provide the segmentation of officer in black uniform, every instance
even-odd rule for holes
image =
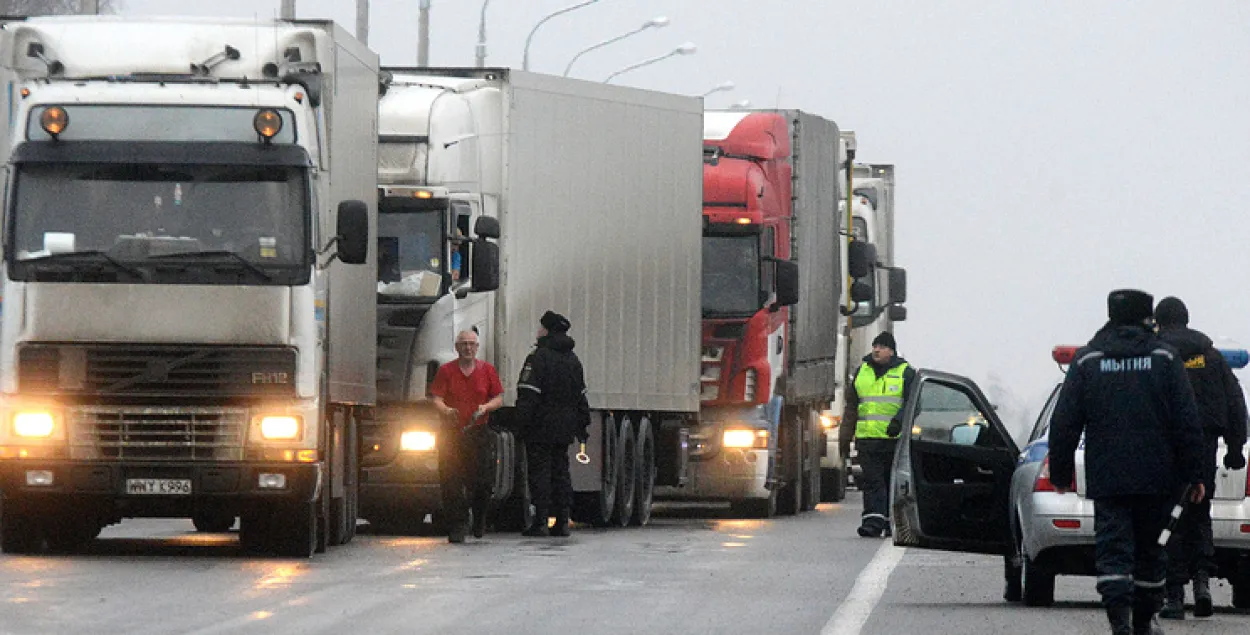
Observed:
[[[1205,334],[1187,327],[1189,316],[1187,308],[1179,298],[1169,297],[1159,302],[1154,313],[1160,339],[1178,349],[1197,402],[1203,435],[1201,449],[1203,464],[1202,480],[1209,495],[1214,493],[1218,439],[1223,436],[1227,447],[1224,464],[1228,469],[1237,470],[1247,465],[1242,451],[1247,439],[1246,405],[1242,389],[1227,362]],[[1213,614],[1213,603],[1209,583],[1210,577],[1217,569],[1213,542],[1210,498],[1185,509],[1176,533],[1168,546],[1167,600],[1159,615],[1164,618],[1184,619],[1185,584],[1192,579],[1194,596],[1194,616],[1205,617]]]
[[[1205,498],[1201,466],[1201,433],[1194,396],[1178,353],[1156,336],[1152,329],[1153,297],[1139,290],[1114,290],[1108,297],[1109,322],[1077,354],[1067,373],[1053,417],[1050,434],[1051,481],[1060,493],[1072,491],[1075,474],[1075,453],[1084,433],[1087,496],[1095,502],[1095,544],[1097,583],[1114,635],[1162,634],[1155,616],[1163,601],[1166,567],[1163,549],[1157,543],[1176,497],[1189,485],[1192,502]]]
[[[585,441],[588,437],[590,414],[582,365],[573,350],[576,342],[566,334],[571,325],[566,317],[548,310],[541,318],[536,350],[526,358],[518,383],[517,405],[520,434],[526,445],[530,492],[536,512],[534,523],[522,533],[526,536],[567,536],[572,493],[568,459],[569,445],[575,438]],[[547,522],[550,511],[555,513],[556,521],[549,534]]]

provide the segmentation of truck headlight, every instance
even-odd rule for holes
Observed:
[[[13,420],[13,431],[16,436],[24,438],[50,438],[55,430],[55,417],[50,411],[34,410],[31,411],[20,411],[15,414]]]
[[[400,445],[401,450],[415,452],[430,451],[434,449],[436,445],[436,439],[433,432],[422,430],[410,430],[402,433]]]
[[[263,416],[260,420],[260,430],[262,438],[266,440],[299,440],[302,436],[302,421],[301,417],[289,415],[277,415],[275,416]]]
[[[768,448],[768,430],[734,429],[728,429],[723,432],[722,437],[722,445],[726,448],[737,448],[741,449],[754,448]]]

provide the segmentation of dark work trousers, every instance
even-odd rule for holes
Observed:
[[[1107,609],[1132,606],[1134,614],[1152,614],[1162,605],[1166,568],[1164,548],[1158,545],[1159,535],[1166,526],[1174,502],[1167,497],[1149,496],[1127,496],[1095,499],[1095,562],[1098,575],[1096,586]]]
[[[572,503],[572,489],[568,457],[569,445],[565,444],[526,442],[530,494],[537,514],[536,518],[543,522],[552,512],[559,516],[562,511],[567,512]]]
[[[475,514],[485,514],[491,491],[490,483],[493,478],[493,468],[482,463],[493,458],[485,449],[485,434],[489,433],[484,426],[470,426],[463,429],[447,428],[439,440],[439,467],[443,508],[443,517],[449,528],[461,526],[469,520],[470,503]]]
[[[1213,575],[1217,568],[1215,564],[1210,501],[1214,491],[1216,470],[1215,457],[1218,446],[1218,437],[1208,432],[1204,436],[1203,460],[1209,462],[1204,469],[1204,484],[1206,495],[1201,503],[1187,503],[1177,528],[1167,547],[1168,566],[1167,571],[1167,583],[1172,586],[1183,586],[1190,581],[1197,572],[1203,571]]]
[[[885,530],[889,525],[890,514],[889,505],[889,492],[894,454],[897,442],[893,439],[856,439],[857,458],[862,470],[860,484],[863,495],[863,510],[861,516],[861,525],[878,532]]]

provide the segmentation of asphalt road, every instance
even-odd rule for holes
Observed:
[[[1107,633],[1090,578],[1059,578],[1056,607],[1036,609],[1002,603],[1000,558],[899,549],[855,536],[859,503],[854,493],[845,505],[823,505],[814,513],[766,521],[733,520],[723,511],[688,505],[660,511],[648,528],[602,530],[577,527],[568,539],[531,539],[497,533],[461,546],[447,544],[444,538],[361,535],[353,543],[305,561],[244,556],[233,534],[196,534],[185,521],[130,521],[107,529],[87,553],[69,556],[0,557],[0,634],[327,633],[717,633],[908,634]],[[1213,619],[1168,623],[1170,633],[1241,634],[1250,629],[1250,616],[1221,609]],[[1229,589],[1217,587],[1217,605],[1228,606]]]

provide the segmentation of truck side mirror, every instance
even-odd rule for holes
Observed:
[[[852,283],[850,293],[851,301],[857,303],[866,302],[870,302],[874,299],[873,288],[871,284],[862,280],[857,280]]]
[[[887,310],[887,316],[890,321],[897,322],[905,321],[907,317],[907,310],[905,306],[895,305],[890,305]]]
[[[799,269],[796,263],[786,260],[775,260],[776,302],[776,307],[796,305],[799,300]]]
[[[852,278],[860,278],[864,277],[870,273],[872,267],[876,260],[876,251],[875,246],[868,242],[856,240],[851,242],[848,247],[848,272]]]
[[[902,268],[893,268],[888,271],[888,300],[890,304],[906,304],[907,296],[906,290],[907,286],[907,279],[906,270]]]
[[[362,201],[356,200],[341,201],[338,207],[336,223],[337,255],[339,260],[346,264],[363,264],[367,261],[369,236],[368,217],[368,205]]]
[[[497,218],[485,216],[479,216],[476,220],[474,226],[474,232],[477,237],[498,239],[501,235],[500,224]]]
[[[473,242],[472,261],[472,287],[474,292],[494,291],[499,288],[500,280],[499,262],[500,258],[498,244],[490,242],[484,239],[479,239]],[[477,225],[480,226],[484,217],[480,217]]]

